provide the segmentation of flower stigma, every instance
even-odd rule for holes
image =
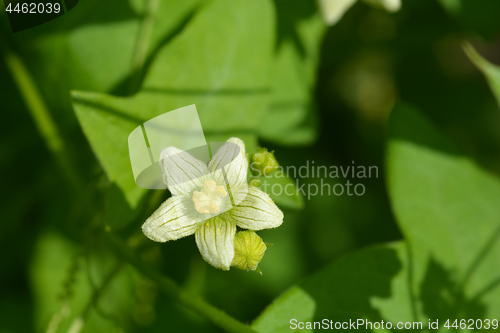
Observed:
[[[207,213],[217,214],[220,210],[220,206],[223,198],[227,196],[228,194],[223,186],[219,186],[212,180],[208,180],[203,183],[204,187],[201,191],[194,191],[192,198],[196,211],[206,214]]]

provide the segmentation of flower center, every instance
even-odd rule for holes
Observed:
[[[195,208],[199,213],[210,213],[214,214],[219,213],[221,204],[223,198],[227,196],[227,193],[223,186],[217,186],[214,180],[208,180],[204,182],[204,186],[201,192],[194,190],[192,198]]]

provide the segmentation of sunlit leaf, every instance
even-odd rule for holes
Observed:
[[[73,92],[74,107],[84,132],[110,180],[122,191],[125,201],[133,212],[146,190],[139,188],[135,183],[131,170],[127,144],[128,135],[145,121],[162,114],[195,103],[205,135],[227,140],[232,135],[248,135],[256,132],[263,114],[267,110],[269,93],[268,74],[273,44],[273,8],[267,0],[249,2],[239,1],[218,0],[204,6],[189,23],[180,35],[160,50],[153,60],[143,84],[141,92],[132,97],[126,98],[94,93]]]
[[[387,158],[389,191],[395,215],[405,237],[411,246],[415,264],[413,274],[414,283],[424,283],[430,269],[435,268],[441,277],[441,283],[445,278],[453,287],[439,287],[454,289],[451,302],[446,314],[459,314],[460,307],[464,306],[463,313],[471,312],[489,317],[500,311],[500,288],[492,288],[498,283],[500,275],[500,244],[499,240],[500,222],[500,181],[458,152],[454,145],[430,123],[416,111],[408,106],[397,105],[390,116],[390,138]],[[439,294],[443,290],[435,290],[436,294],[429,297],[445,302]],[[434,279],[439,283],[439,277]]]
[[[389,246],[381,246],[349,255],[331,264],[287,291],[276,300],[252,323],[252,327],[260,333],[283,332],[293,332],[296,328],[307,328],[305,322],[319,322],[313,331],[319,331],[323,326],[323,319],[326,319],[326,327],[330,330],[330,321],[343,323],[360,319],[379,322],[383,319],[388,320],[403,321],[412,319],[410,296],[407,292],[407,270],[405,246],[402,242]],[[398,302],[392,311],[381,311],[377,305],[379,300],[385,301],[393,300]],[[357,329],[364,331],[366,326],[361,326]],[[307,333],[314,329],[306,329]],[[298,322],[303,322],[300,327]]]
[[[422,328],[427,328],[428,320],[439,320],[441,329],[447,319],[493,318],[500,309],[500,240],[500,198],[500,181],[477,166],[459,153],[453,144],[416,111],[407,106],[397,105],[391,114],[388,153],[389,189],[394,211],[407,241],[356,252],[336,261],[293,287],[273,302],[251,326],[259,332],[287,332],[298,326],[298,321],[317,322],[316,330],[337,323],[366,320],[359,329],[372,331],[366,322],[391,322],[394,326],[399,322],[422,322]]]
[[[320,42],[326,29],[326,25],[323,21],[316,5],[313,1],[281,1],[276,1],[277,19],[278,23],[276,53],[272,68],[272,98],[269,110],[265,115],[259,127],[259,133],[264,138],[285,145],[304,145],[312,143],[317,138],[317,126],[316,111],[312,96],[316,80],[316,73],[319,61]]]

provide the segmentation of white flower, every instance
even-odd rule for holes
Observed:
[[[319,0],[320,7],[325,21],[328,25],[333,25],[337,23],[344,14],[357,0]]]
[[[165,183],[172,194],[143,224],[142,229],[147,237],[158,242],[164,242],[195,234],[196,243],[203,258],[214,267],[228,271],[234,258],[234,240],[237,226],[244,229],[259,230],[279,227],[283,221],[283,212],[277,207],[266,193],[257,188],[247,184],[248,161],[245,155],[245,146],[239,138],[232,138],[222,145],[208,165],[197,159],[188,153],[173,147],[166,148],[161,152],[160,163]]]
[[[365,0],[366,3],[373,5],[373,6],[382,8],[390,12],[396,12],[400,10],[401,6],[401,0]]]
[[[351,7],[355,4],[357,0],[318,0],[319,4],[324,20],[328,25],[332,25],[336,24]],[[395,12],[399,10],[401,6],[401,0],[363,0],[367,3],[373,6],[377,7],[381,7],[390,12]]]

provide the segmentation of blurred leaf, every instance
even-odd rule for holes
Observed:
[[[497,36],[500,25],[498,18],[500,14],[500,2],[496,0],[484,0],[479,3],[475,0],[462,0],[458,1],[458,4],[454,4],[450,6],[451,0],[448,0],[448,8],[453,8],[452,12],[459,20],[466,29],[489,39],[495,38]]]
[[[461,0],[439,0],[439,1],[446,11],[453,15],[457,15],[460,13],[461,7]]]
[[[246,152],[251,152],[256,150],[258,146],[257,134],[252,132],[243,132],[237,130],[233,131],[224,131],[220,133],[213,132],[205,133],[205,137],[207,142],[218,142],[218,143],[227,141],[228,138],[236,136],[242,140],[245,144],[245,148]]]
[[[289,332],[292,317],[299,321],[320,321],[325,318],[336,322],[363,319],[373,322],[422,322],[426,325],[427,319],[440,320],[441,328],[447,319],[494,318],[500,310],[500,245],[498,241],[500,234],[500,181],[480,169],[464,157],[459,155],[451,142],[443,136],[417,112],[407,106],[397,105],[390,118],[390,137],[388,155],[389,188],[395,213],[409,245],[403,242],[368,249],[347,256],[333,263],[300,283],[278,298],[251,326],[259,332]],[[290,309],[294,309],[293,317],[289,313]]]
[[[100,246],[92,250],[101,250],[92,255],[93,261],[85,260],[83,249],[56,232],[45,232],[40,237],[34,251],[34,256],[30,271],[31,282],[35,297],[36,315],[36,330],[45,331],[48,327],[59,328],[58,332],[64,332],[68,330],[75,318],[83,314],[86,307],[90,303],[94,288],[89,279],[98,287],[102,284],[103,278],[117,262]],[[109,332],[118,327],[126,327],[131,324],[129,319],[130,311],[136,303],[133,292],[134,286],[137,280],[135,273],[128,268],[124,267],[113,279],[107,289],[105,289],[98,301],[99,309],[105,310],[109,317],[105,318],[98,314],[94,308],[84,323],[82,332]]]
[[[263,333],[273,333],[290,332],[290,322],[291,318],[301,321],[312,321],[316,307],[316,301],[306,292],[296,285],[283,294],[268,307],[263,314],[252,323],[252,328],[258,332]],[[312,330],[302,330],[305,332],[312,332]]]
[[[493,64],[484,58],[475,50],[471,44],[467,43],[464,45],[464,49],[469,58],[484,75],[489,83],[491,89],[497,100],[499,107],[500,105],[500,66]]]
[[[176,34],[178,28],[198,4],[200,0],[161,1],[154,13],[147,13],[148,4],[153,1],[132,2],[127,0],[111,0],[104,2],[96,0],[81,1],[75,9],[55,20],[11,37],[12,41],[29,67],[53,113],[64,120],[71,116],[68,112],[71,100],[68,91],[72,89],[109,92],[114,90],[127,80],[133,69],[134,56],[142,52],[150,58],[161,44]],[[154,16],[153,29],[150,36],[141,35],[141,29],[149,14]],[[119,93],[126,94],[129,88],[126,83]]]
[[[179,36],[160,50],[152,63],[140,93],[130,98],[124,98],[95,93],[73,92],[74,107],[85,134],[111,181],[115,183],[124,195],[123,207],[129,206],[133,212],[146,191],[135,184],[130,166],[127,143],[128,136],[133,129],[150,119],[169,111],[195,103],[206,135],[218,134],[226,139],[232,135],[249,134],[256,131],[261,118],[267,108],[268,84],[268,70],[273,40],[273,24],[272,7],[268,1],[262,0],[250,2],[240,1],[218,0],[205,5]]]
[[[312,143],[317,138],[317,128],[316,111],[313,101],[312,95],[316,82],[316,73],[319,61],[320,43],[326,28],[314,2],[297,0],[293,1],[275,0],[277,10],[278,32],[274,64],[271,69],[272,85],[272,99],[269,111],[265,115],[259,127],[259,132],[263,138],[285,145],[306,145]]]
[[[341,322],[360,319],[366,319],[372,322],[387,319],[398,321],[412,320],[409,294],[404,285],[407,280],[406,271],[401,269],[407,265],[404,260],[406,252],[404,242],[388,246],[380,246],[355,253],[341,259],[331,264],[287,291],[271,304],[252,324],[252,328],[261,333],[294,332],[292,319],[299,321],[321,321],[326,318],[334,322]],[[383,317],[380,310],[372,304],[377,304],[379,300],[397,300],[397,305]]]
[[[500,312],[500,265],[500,245],[498,241],[500,234],[500,181],[481,169],[467,158],[459,154],[453,144],[416,111],[408,106],[396,105],[390,117],[390,137],[387,160],[388,168],[388,186],[393,208],[400,227],[411,247],[415,262],[414,277],[415,283],[425,283],[425,276],[434,267],[437,275],[448,282],[448,288],[452,289],[448,306],[439,313],[427,309],[427,316],[443,318],[443,312],[449,315],[464,316],[468,313],[476,311],[479,318],[488,318]],[[434,295],[428,297],[436,303],[443,299],[442,290],[437,290]],[[483,303],[489,305],[483,314]],[[428,280],[435,284],[439,281]]]
[[[375,180],[322,178],[320,179],[302,179],[300,184],[304,183],[305,197],[306,202],[305,209],[300,212],[303,221],[308,221],[302,224],[301,236],[304,243],[301,250],[307,258],[308,266],[316,270],[335,259],[352,251],[362,246],[366,246],[377,243],[397,240],[402,238],[396,226],[386,197],[381,194],[381,180]],[[352,185],[362,184],[366,190],[363,195],[335,195],[333,191],[339,191],[336,187],[341,186],[347,191],[346,180],[350,180]]]
[[[217,333],[221,332],[220,328],[212,324],[212,323],[188,310],[179,306],[166,298],[160,298],[155,306],[157,310],[157,318],[153,324],[145,329],[135,331],[137,332],[160,333],[181,333],[190,332]]]
[[[76,124],[74,114],[70,112],[71,102],[69,90],[74,89],[115,93],[125,95],[132,90],[133,79],[141,77],[135,72],[138,58],[145,58],[148,65],[161,46],[173,38],[181,29],[198,5],[200,0],[164,1],[151,0],[145,1],[111,0],[104,2],[96,0],[87,0],[82,2],[72,11],[56,20],[19,34],[6,34],[12,47],[21,54],[36,82],[63,136],[71,139],[71,157],[84,179],[95,164],[88,151],[86,143],[80,136],[80,129],[74,128]],[[124,225],[137,214],[136,207],[130,207],[115,184],[111,184],[106,194],[107,220],[111,225],[119,227]]]
[[[264,191],[280,206],[295,209],[300,209],[304,207],[304,200],[301,193],[296,186],[296,182],[284,174],[279,169],[267,176],[258,177],[261,183],[260,188]]]
[[[343,16],[356,2],[356,0],[320,0],[319,3],[320,4],[324,19],[329,25],[333,25],[337,23]]]

